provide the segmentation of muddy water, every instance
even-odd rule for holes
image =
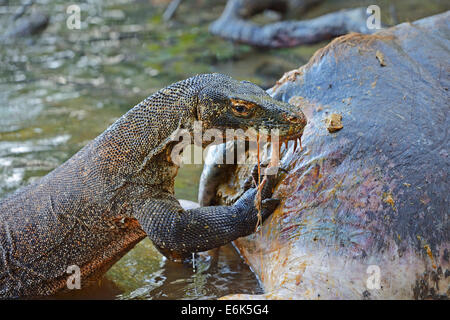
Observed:
[[[258,51],[244,45],[236,45],[210,36],[207,31],[207,25],[221,13],[225,1],[186,1],[180,6],[175,20],[163,24],[162,13],[168,0],[133,1],[119,0],[102,1],[94,0],[80,2],[81,16],[81,30],[72,30],[67,27],[67,2],[60,0],[37,0],[25,15],[37,10],[50,15],[50,25],[42,35],[20,39],[8,44],[0,44],[0,198],[46,174],[66,160],[133,106],[147,96],[164,86],[197,73],[212,72],[223,72],[240,79],[250,80],[264,87],[269,87],[286,71],[303,64],[322,44],[293,49],[273,51]],[[176,264],[168,261],[154,249],[150,241],[144,240],[118,262],[97,285],[63,297],[81,298],[152,299],[202,299],[219,297],[231,293],[261,293],[262,289],[250,269],[230,246],[196,257],[196,270],[189,264]],[[198,179],[201,171],[201,165],[185,165],[180,171],[176,181],[176,194],[178,198],[196,200]],[[0,34],[9,28],[13,14],[20,10],[21,1],[0,1]],[[327,1],[331,3],[331,11],[347,4],[337,1]],[[417,5],[408,10],[414,14],[411,20],[418,18]],[[404,10],[399,12],[401,20],[407,18]],[[433,14],[434,6],[422,15]],[[317,7],[311,14],[323,13]]]

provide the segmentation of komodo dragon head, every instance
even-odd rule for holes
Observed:
[[[225,132],[226,129],[240,129],[244,130],[252,128],[263,134],[270,134],[270,130],[275,129],[279,129],[278,134],[281,140],[289,140],[300,137],[306,124],[306,119],[302,111],[287,103],[273,99],[270,95],[258,86],[248,81],[238,81],[225,75],[219,74],[213,74],[207,85],[200,90],[198,94],[197,111],[197,118],[202,122],[203,130],[214,128]]]

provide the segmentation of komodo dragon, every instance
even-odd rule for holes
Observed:
[[[258,215],[255,205],[256,188],[250,188],[231,206],[215,206],[184,210],[174,196],[174,181],[178,168],[169,155],[177,142],[170,137],[179,129],[193,130],[194,121],[202,121],[203,129],[216,128],[222,131],[228,128],[241,129],[280,129],[280,136],[287,139],[301,135],[306,122],[303,112],[294,110],[291,105],[272,99],[264,90],[247,81],[240,82],[222,74],[203,74],[176,83],[155,93],[131,109],[100,135],[63,164],[39,180],[22,188],[0,202],[0,297],[8,298],[46,296],[66,289],[68,266],[79,265],[82,287],[98,278],[147,235],[163,254],[173,259],[185,257],[191,253],[212,249],[254,232]],[[273,183],[267,183],[261,195],[263,201],[262,218],[271,214],[278,202],[271,198]]]

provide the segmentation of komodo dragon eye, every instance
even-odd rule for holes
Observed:
[[[247,111],[247,108],[245,106],[241,105],[237,105],[235,106],[234,107],[235,111],[239,113],[243,113]]]
[[[246,101],[240,100],[231,99],[232,105],[232,111],[236,116],[241,117],[247,117],[251,115],[252,111],[252,110],[255,106],[254,104]]]

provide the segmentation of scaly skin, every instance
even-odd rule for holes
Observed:
[[[176,142],[171,139],[172,134],[182,127],[192,132],[194,121],[201,120],[204,128],[269,129],[280,128],[280,135],[285,137],[301,133],[305,125],[305,118],[301,112],[294,113],[290,105],[274,100],[263,90],[250,82],[239,82],[221,74],[209,74],[192,77],[163,89],[138,104],[66,162],[43,178],[21,189],[0,203],[0,297],[18,297],[50,295],[66,287],[68,265],[80,266],[83,286],[104,273],[139,241],[148,236],[162,253],[171,258],[182,258],[193,252],[205,251],[222,245],[253,232],[257,222],[257,212],[254,205],[256,188],[249,189],[233,206],[217,206],[183,210],[174,196],[174,181],[178,168],[169,156]],[[277,203],[270,198],[274,181],[270,181],[262,194],[264,204],[262,212],[263,218],[270,215]]]

